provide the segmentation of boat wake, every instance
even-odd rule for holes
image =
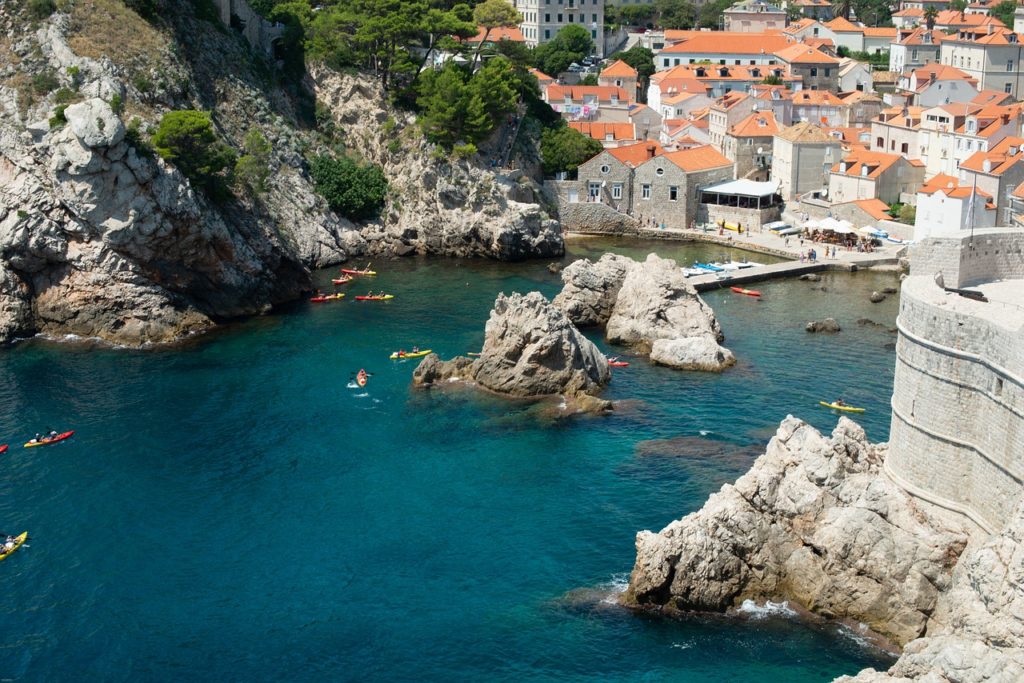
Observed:
[[[707,436],[712,433],[710,430],[699,430],[699,435],[702,436]]]
[[[359,385],[354,381],[350,381],[346,386],[347,388],[354,389],[359,388]]]
[[[364,392],[359,394],[355,394],[354,397],[359,398],[364,398],[369,396],[369,392]]]

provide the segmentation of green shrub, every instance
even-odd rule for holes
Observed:
[[[63,86],[54,93],[54,99],[57,104],[67,104],[72,102],[78,97],[76,92]]]
[[[324,155],[319,155],[310,160],[310,171],[317,191],[326,199],[332,210],[353,221],[367,220],[378,217],[385,201],[388,186],[382,170],[376,165],[360,164],[348,157],[334,158]]]
[[[540,149],[544,173],[553,174],[560,172],[575,172],[578,166],[602,151],[603,147],[600,142],[567,126],[563,125],[559,127],[547,129],[542,133]]]
[[[393,154],[397,154],[402,148],[402,141],[398,138],[394,138],[388,143],[387,147],[388,151]]]
[[[123,110],[123,99],[120,94],[114,94],[111,99],[109,103],[111,108],[114,113],[120,115]]]
[[[32,87],[36,94],[41,95],[45,95],[56,89],[59,85],[59,81],[55,75],[50,71],[45,71],[32,77]]]
[[[81,84],[81,76],[79,66],[70,66],[65,70],[71,80],[72,88],[77,91]]]
[[[453,146],[453,153],[456,158],[463,159],[471,157],[477,153],[477,148],[472,142]]]
[[[272,149],[269,142],[259,129],[253,128],[247,133],[243,146],[245,153],[236,160],[234,171],[235,177],[240,186],[254,194],[263,193],[266,189],[266,181],[270,173],[269,163]]]
[[[67,120],[65,114],[65,110],[68,105],[62,104],[56,107],[53,114],[49,119],[48,123],[51,130],[57,128],[61,127],[67,123]]]
[[[142,131],[142,120],[138,117],[134,117],[126,127],[125,140],[129,145],[135,149],[138,156],[147,158],[151,158],[155,155],[155,151],[150,143],[146,140]]]
[[[31,18],[38,20],[42,20],[48,18],[56,9],[56,4],[54,0],[30,0],[27,4],[28,13]]]
[[[140,92],[147,95],[153,88],[153,84],[145,75],[139,74],[134,77],[132,82],[134,87]]]
[[[152,141],[156,151],[162,158],[173,164],[196,185],[207,190],[222,190],[222,172],[234,164],[236,154],[216,136],[209,113],[192,110],[170,111],[163,116]]]

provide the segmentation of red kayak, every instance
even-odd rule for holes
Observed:
[[[614,357],[607,360],[610,367],[629,367],[629,362],[619,360],[618,357]]]
[[[331,283],[336,285],[345,284],[351,282],[354,278],[350,275],[346,275],[340,278],[332,278]]]
[[[751,290],[739,287],[733,286],[729,288],[734,292],[750,296],[759,297],[761,296],[761,292],[756,290]]]
[[[45,438],[38,441],[31,441],[23,445],[26,448],[49,445],[55,443],[68,439],[76,432],[72,431],[68,431],[52,437]]]
[[[7,444],[3,444],[1,445],[0,446],[0,455],[8,450],[8,446]]]
[[[323,295],[313,297],[308,300],[311,302],[325,302],[339,300],[343,299],[345,296],[344,292],[339,294]]]

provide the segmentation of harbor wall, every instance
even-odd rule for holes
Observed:
[[[1024,238],[1020,232],[987,231],[976,234],[968,247],[968,238],[931,238],[916,246],[911,253],[913,275],[903,282],[899,317],[889,454],[884,467],[892,479],[915,497],[961,516],[990,534],[1002,528],[1024,491],[1024,303],[976,302],[942,290],[934,281],[934,273],[941,272],[947,288],[1005,280],[1020,280],[1024,288],[1024,261],[1019,254]]]

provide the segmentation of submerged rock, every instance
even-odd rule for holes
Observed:
[[[806,273],[799,276],[799,279],[804,281],[817,282],[821,280],[821,276],[816,273]]]
[[[789,416],[749,472],[711,497],[702,509],[666,526],[661,532],[640,531],[636,540],[637,556],[625,602],[635,606],[656,606],[675,611],[697,610],[720,611],[739,606],[745,600],[790,600],[824,616],[854,619],[901,644],[920,636],[936,608],[939,594],[950,586],[952,570],[968,539],[964,532],[928,515],[902,490],[880,472],[886,449],[869,444],[861,427],[843,417],[829,439],[801,421]]]
[[[485,327],[485,338],[480,357],[474,360],[462,357],[442,362],[434,353],[425,358],[414,373],[414,384],[427,385],[455,377],[473,381],[483,387],[500,394],[519,397],[536,397],[562,394],[571,397],[582,397],[576,404],[591,411],[609,408],[607,402],[581,399],[599,392],[610,382],[611,374],[606,357],[585,337],[573,325],[562,311],[536,292],[525,295],[515,293],[510,296],[499,295]]]
[[[869,300],[873,303],[879,303],[885,300],[887,296],[883,293],[878,291],[874,291],[869,295]]]
[[[836,333],[842,330],[838,322],[832,318],[827,318],[822,321],[812,321],[807,323],[805,327],[806,331],[812,333],[822,332],[823,333]]]

